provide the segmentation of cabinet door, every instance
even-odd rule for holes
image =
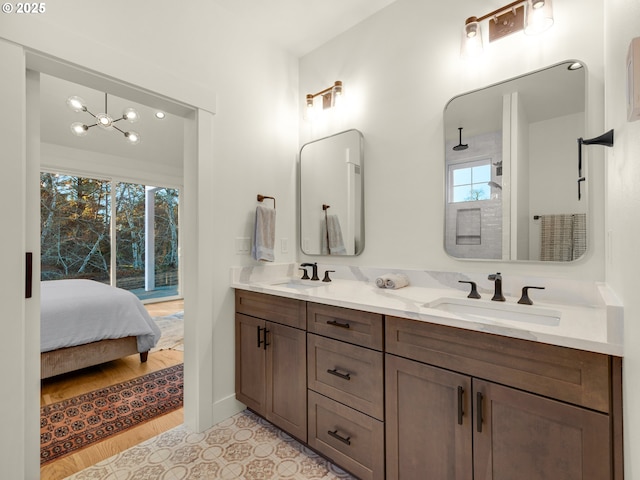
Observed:
[[[471,387],[470,377],[387,354],[385,358],[386,366],[386,429],[387,451],[387,479],[411,480],[415,479],[462,480],[472,480]]]
[[[474,379],[474,460],[475,480],[505,480],[509,479],[532,480],[560,479],[565,480],[599,480],[611,478],[609,420],[607,415],[488,382]]]
[[[267,391],[266,408],[266,418],[290,434],[306,443],[307,437],[306,352],[306,331],[266,321],[267,331],[266,370]]]
[[[259,414],[264,415],[266,411],[265,404],[266,400],[265,353],[263,341],[264,335],[265,321],[241,314],[236,314],[235,318],[236,328],[235,339],[236,337],[235,352],[236,359],[235,386],[237,399]]]

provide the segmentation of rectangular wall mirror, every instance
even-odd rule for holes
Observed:
[[[300,239],[302,252],[309,255],[358,255],[364,250],[363,169],[364,156],[363,147],[363,136],[358,130],[352,129],[304,144],[300,151]]]
[[[577,139],[585,134],[586,70],[581,62],[567,61],[535,72],[455,97],[446,106],[444,112],[445,152],[445,214],[444,245],[447,253],[456,258],[531,261],[573,261],[585,254],[587,246],[588,211],[586,199],[577,200]]]

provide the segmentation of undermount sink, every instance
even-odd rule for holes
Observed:
[[[432,302],[425,304],[426,307],[435,309],[450,313],[456,316],[470,321],[493,322],[502,320],[549,326],[557,326],[560,324],[561,312],[556,310],[528,305],[511,304],[469,299],[451,298],[441,298]]]
[[[288,278],[286,279],[278,280],[273,282],[269,282],[268,285],[289,288],[304,290],[305,289],[321,286],[326,284],[319,281],[305,280],[294,278]]]

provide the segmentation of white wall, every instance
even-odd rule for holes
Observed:
[[[483,6],[470,0],[436,4],[419,0],[399,0],[377,14],[300,59],[300,97],[330,85],[336,80],[343,81],[345,96],[345,115],[338,121],[317,127],[307,122],[300,124],[301,143],[346,128],[357,128],[364,133],[365,168],[365,216],[367,245],[362,255],[353,259],[341,259],[344,263],[457,271],[502,271],[505,275],[505,286],[509,287],[509,274],[523,273],[604,280],[603,232],[604,212],[602,161],[591,169],[594,181],[591,190],[596,200],[594,207],[594,237],[590,239],[591,250],[586,259],[569,265],[551,265],[507,264],[463,261],[449,258],[443,250],[443,190],[444,168],[443,108],[453,96],[568,59],[576,58],[585,61],[589,68],[588,89],[592,103],[589,110],[588,135],[602,134],[603,112],[603,49],[602,0],[566,0],[554,3],[555,25],[542,36],[531,37],[518,33],[486,45],[485,56],[473,64],[460,58],[461,31],[467,16],[483,14],[504,4],[493,0]],[[573,156],[568,162],[578,162]],[[596,161],[597,153],[589,160]]]
[[[0,15],[0,45],[3,49],[1,82],[3,111],[7,114],[0,135],[4,171],[16,181],[4,186],[2,222],[10,225],[18,235],[3,247],[3,266],[14,275],[3,275],[3,302],[11,312],[15,309],[12,338],[19,339],[0,353],[3,364],[17,365],[7,379],[19,393],[3,404],[2,429],[13,432],[0,452],[0,462],[11,478],[36,478],[24,471],[37,471],[38,459],[32,448],[24,459],[21,437],[24,423],[35,424],[25,419],[25,398],[37,398],[36,387],[23,388],[25,375],[23,336],[31,337],[25,323],[24,303],[21,299],[25,243],[20,202],[9,203],[11,198],[24,199],[24,134],[23,130],[24,70],[20,48],[13,48],[3,39],[149,90],[217,114],[212,122],[201,122],[201,127],[213,132],[213,144],[200,146],[210,152],[208,163],[184,173],[201,187],[195,203],[187,214],[201,222],[195,229],[214,233],[198,243],[207,254],[197,259],[198,277],[189,279],[193,284],[211,285],[211,291],[186,301],[206,308],[212,314],[186,318],[191,325],[199,324],[198,330],[212,332],[213,338],[199,338],[197,354],[191,358],[205,374],[196,379],[199,388],[198,399],[189,398],[201,414],[200,427],[234,413],[239,406],[234,399],[234,310],[233,293],[229,287],[229,268],[234,265],[253,264],[249,255],[235,255],[234,238],[251,236],[257,193],[274,196],[278,199],[277,237],[295,238],[295,176],[297,141],[297,59],[243,29],[243,25],[211,2],[190,2],[178,5],[167,0],[133,2],[118,0],[104,3],[69,0],[52,5],[42,16]],[[293,261],[296,250],[290,249],[288,254],[277,253],[277,261]],[[37,430],[25,432],[37,446]],[[109,37],[99,41],[96,31],[106,31]],[[16,306],[4,301],[4,294],[9,294]]]
[[[640,35],[640,3],[636,0],[609,0],[605,3],[606,75],[606,129],[613,128],[615,145],[612,149],[607,149],[607,219],[606,230],[609,234],[609,244],[607,248],[606,278],[623,302],[625,310],[624,341],[625,358],[623,362],[624,390],[625,479],[640,479],[640,408],[640,384],[638,380],[640,365],[640,301],[638,294],[638,282],[640,262],[640,251],[638,244],[640,229],[640,120],[629,124],[626,120],[626,55],[630,39]]]

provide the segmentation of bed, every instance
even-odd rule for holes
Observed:
[[[138,298],[132,292],[90,280],[70,279],[41,282],[41,378],[43,379],[139,353],[142,362],[146,361],[149,350],[155,346],[160,337],[160,330]]]

